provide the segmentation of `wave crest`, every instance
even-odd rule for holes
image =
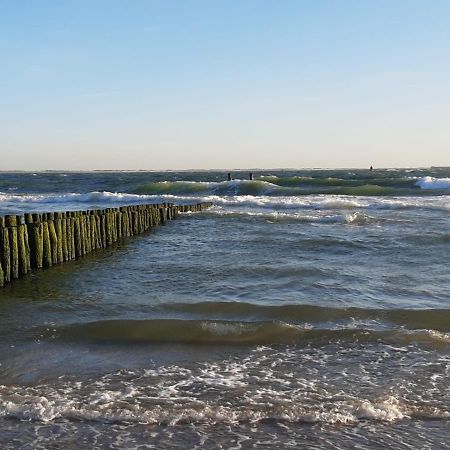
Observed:
[[[415,184],[422,189],[427,190],[445,190],[450,189],[450,178],[438,178],[427,176],[418,180]]]
[[[361,342],[365,343],[376,342],[381,339],[394,343],[406,344],[415,343],[441,348],[450,345],[449,334],[431,329],[414,329],[410,330],[396,327],[388,327],[375,323],[375,327],[366,320],[356,320],[340,324],[335,322],[314,327],[306,321],[301,322],[265,320],[245,321],[240,320],[184,319],[151,319],[147,320],[106,320],[68,326],[51,331],[45,330],[40,337],[59,340],[119,343],[131,343],[162,344],[167,343],[209,345],[258,345],[314,343],[318,345],[340,341]]]

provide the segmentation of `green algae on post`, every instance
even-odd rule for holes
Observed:
[[[201,211],[211,206],[211,203],[204,203],[180,206],[165,203],[163,204],[136,205],[98,210],[59,212],[35,213],[26,213],[22,216],[8,215],[0,218],[0,286],[27,274],[33,269],[46,269],[58,264],[81,257],[95,250],[108,247],[127,237],[141,234],[155,227],[177,217],[180,212]]]

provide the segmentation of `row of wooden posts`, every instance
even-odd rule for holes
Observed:
[[[24,215],[7,215],[0,218],[0,287],[14,279],[19,278],[34,269],[50,268],[54,265],[75,259],[95,250],[105,248],[123,238],[139,234],[176,217],[179,212],[194,212],[201,211],[211,206],[211,202],[177,206],[168,203],[160,204],[137,205],[97,210],[42,213],[28,213]]]

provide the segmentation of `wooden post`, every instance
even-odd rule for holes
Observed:
[[[51,253],[52,259],[52,265],[54,265],[58,264],[58,241],[55,226],[54,220],[50,220],[47,222],[48,226],[49,233],[50,239]]]
[[[75,255],[74,236],[74,222],[73,217],[71,217],[70,213],[66,213],[66,229],[67,251],[67,260],[71,260],[74,259]]]
[[[83,253],[82,252],[82,241],[81,232],[80,217],[76,216],[72,219],[74,219],[74,231],[75,251],[75,257],[81,257]]]
[[[95,217],[96,225],[96,230],[98,245],[98,249],[103,248],[102,236],[102,232],[101,217],[98,213]]]
[[[42,223],[35,222],[28,225],[28,231],[30,250],[30,264],[32,268],[37,269],[42,269],[43,265],[43,227]]]
[[[5,224],[4,222],[4,218],[0,216],[0,287],[4,286],[5,280],[5,274],[4,274],[2,257],[3,253],[3,247],[2,243],[3,239],[3,232]]]
[[[106,216],[107,215],[103,214],[100,216],[101,222],[101,232],[102,248],[106,248],[107,246],[107,229]]]
[[[17,229],[18,237],[19,268],[19,274],[23,275],[29,272],[30,268],[30,264],[29,249],[27,229],[26,225],[20,224]]]
[[[0,252],[2,257],[1,261],[4,275],[4,282],[10,282],[11,278],[11,258],[10,254],[9,235],[9,229],[3,226],[0,230]]]
[[[86,243],[85,248],[86,253],[90,253],[92,251],[91,244],[90,227],[88,221],[88,217],[87,215],[83,215],[83,222],[85,239]]]
[[[44,268],[48,268],[52,266],[53,262],[52,258],[51,241],[49,227],[47,220],[42,223],[43,227],[43,266]]]
[[[62,214],[61,212],[57,212],[56,214],[55,212],[55,217],[54,224],[56,233],[57,245],[57,261],[58,263],[62,263],[65,259],[64,258],[64,253],[63,246],[64,246],[62,218]]]
[[[66,214],[64,213],[62,214],[61,225],[61,232],[62,254],[62,258],[64,262],[69,260],[69,253],[68,240],[67,225],[67,221]]]
[[[122,214],[120,210],[117,210],[116,213],[116,218],[117,236],[117,240],[121,240],[123,236],[122,233]]]
[[[91,239],[91,246],[92,250],[98,249],[98,245],[96,233],[96,225],[95,216],[93,213],[88,216],[90,233]]]
[[[85,216],[81,213],[83,212],[79,212],[80,225],[81,237],[81,241],[82,251],[81,255],[85,256],[84,255],[87,253],[87,240],[85,222]]]
[[[6,215],[5,218],[5,224],[9,231],[9,244],[10,250],[11,272],[11,279],[15,279],[19,278],[19,249],[18,244],[17,221],[17,216],[13,215]]]

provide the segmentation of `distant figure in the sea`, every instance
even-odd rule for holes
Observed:
[[[231,181],[232,180],[231,173],[228,173],[228,181]]]
[[[372,172],[373,171],[373,167],[371,164],[369,171]]]
[[[252,181],[253,179],[253,173],[250,173],[249,176],[249,180]]]

